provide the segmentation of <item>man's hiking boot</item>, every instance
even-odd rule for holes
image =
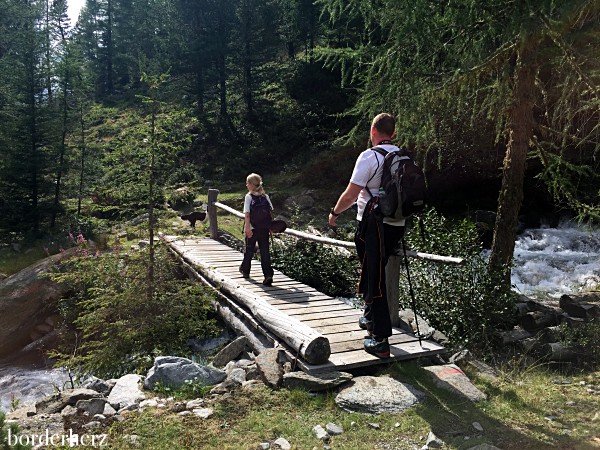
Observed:
[[[273,280],[273,278],[271,277],[265,277],[262,283],[265,286],[272,286]]]
[[[362,316],[360,318],[358,322],[360,328],[367,331],[370,335],[372,334],[374,326],[373,321],[369,321],[366,317]]]
[[[239,270],[239,272],[242,274],[243,278],[249,278],[249,273],[243,271],[242,267],[240,265]]]
[[[388,340],[387,338],[382,339],[384,340],[379,341],[374,338],[369,338],[364,341],[364,349],[366,352],[381,358],[386,358],[390,357],[390,350]]]

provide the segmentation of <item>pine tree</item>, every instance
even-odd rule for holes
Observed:
[[[437,3],[418,0],[408,3],[328,0],[324,2],[328,16],[337,27],[358,22],[363,24],[362,41],[354,34],[342,48],[322,48],[319,55],[331,66],[339,66],[347,83],[359,89],[360,98],[351,112],[362,120],[355,130],[364,129],[365,121],[378,112],[390,110],[399,117],[397,132],[404,144],[415,144],[422,149],[438,149],[443,164],[444,150],[451,147],[446,140],[450,134],[468,133],[470,128],[494,132],[498,143],[505,146],[506,152],[490,266],[491,271],[504,270],[510,266],[516,234],[517,218],[522,201],[526,158],[538,155],[546,166],[555,154],[563,162],[570,149],[597,149],[598,115],[598,59],[591,55],[598,44],[598,23],[600,4],[594,0],[560,1],[548,0],[508,3],[499,0],[483,3],[465,0]],[[574,202],[576,195],[554,188],[583,214],[597,214],[598,206]],[[557,185],[568,187],[554,176]],[[545,175],[550,176],[557,173],[546,170]],[[579,128],[573,122],[586,124]],[[510,271],[505,271],[507,283]]]

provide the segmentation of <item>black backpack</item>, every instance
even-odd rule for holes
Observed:
[[[252,199],[250,205],[250,222],[254,229],[269,229],[272,221],[271,206],[266,196],[262,195],[257,195],[251,194]]]
[[[423,172],[403,150],[388,152],[378,147],[372,149],[384,156],[383,169],[379,194],[379,209],[383,216],[397,220],[405,219],[416,213],[421,212],[425,207],[426,187],[425,178]]]

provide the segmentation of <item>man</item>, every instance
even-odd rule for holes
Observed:
[[[388,337],[392,335],[385,281],[385,266],[392,251],[396,248],[404,233],[405,221],[385,218],[377,211],[377,204],[384,160],[384,155],[371,148],[362,152],[357,159],[349,184],[339,198],[335,206],[330,210],[329,225],[336,226],[336,217],[356,203],[358,224],[355,239],[356,248],[361,264],[361,272],[358,292],[363,294],[365,305],[364,316],[359,319],[359,327],[368,331],[370,336],[364,341],[364,348],[368,353],[381,357],[390,357]],[[381,113],[374,118],[370,130],[371,144],[387,152],[399,150],[391,141],[395,134],[395,118],[387,113]]]

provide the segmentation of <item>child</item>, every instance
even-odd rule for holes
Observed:
[[[258,242],[260,253],[261,266],[264,277],[262,284],[266,286],[271,286],[273,281],[273,270],[271,266],[271,262],[269,250],[269,229],[271,221],[271,212],[273,208],[272,204],[262,185],[262,179],[260,175],[252,173],[246,178],[246,185],[248,192],[245,197],[243,211],[245,215],[244,231],[246,244],[243,261],[239,268],[244,278],[248,278],[250,273],[251,265],[251,261],[254,255],[256,243]]]

